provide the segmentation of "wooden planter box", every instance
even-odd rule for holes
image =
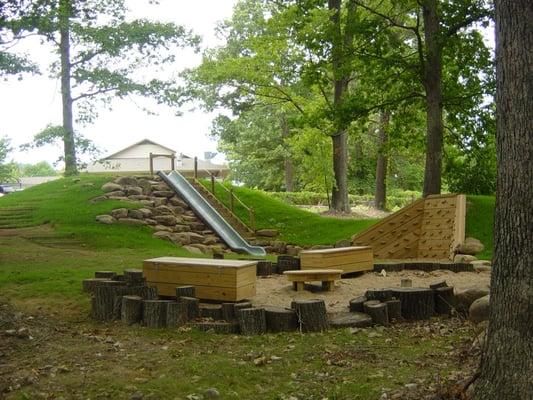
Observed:
[[[343,274],[354,272],[367,271],[373,270],[373,252],[371,247],[367,246],[347,247],[330,249],[316,250],[308,250],[300,252],[301,269],[339,269],[343,270]]]
[[[226,301],[238,301],[252,298],[256,292],[255,286],[256,278],[256,261],[228,260],[170,257],[162,257],[145,260],[143,264],[143,275],[150,286],[156,287],[159,295],[170,296],[175,296],[175,286],[191,285],[195,287],[196,295],[199,299]]]

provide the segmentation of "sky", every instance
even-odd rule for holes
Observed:
[[[208,114],[200,110],[191,110],[190,106],[182,109],[183,115],[179,117],[174,116],[176,111],[164,106],[152,107],[159,115],[149,115],[128,99],[113,101],[112,110],[100,109],[98,118],[93,124],[86,126],[77,126],[78,131],[95,142],[98,147],[103,151],[103,155],[112,153],[138,141],[147,138],[185,154],[202,158],[205,151],[216,151],[217,143],[209,137],[209,130],[214,114]],[[8,159],[24,163],[35,163],[42,160],[54,163],[61,154],[61,147],[49,146],[24,152],[17,150],[18,146],[31,140],[34,135],[50,124],[61,124],[61,100],[59,79],[49,79],[46,69],[49,61],[54,59],[51,48],[41,44],[37,37],[18,45],[17,50],[27,52],[41,64],[43,74],[39,76],[26,75],[22,81],[12,77],[6,81],[0,81],[0,136],[8,136],[14,149]],[[183,25],[202,37],[202,47],[212,47],[220,43],[215,36],[214,30],[216,23],[230,17],[236,0],[161,0],[156,4],[150,5],[147,0],[128,0],[131,18],[144,18]],[[176,71],[195,66],[199,64],[201,56],[190,50],[180,50],[175,65]],[[220,154],[214,161],[220,161],[224,158]]]

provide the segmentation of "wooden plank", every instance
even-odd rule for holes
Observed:
[[[257,264],[257,261],[251,260],[239,260],[219,259],[197,258],[173,257],[160,257],[156,258],[144,260],[144,263],[170,264],[175,265],[182,265],[204,267],[208,268],[209,267],[240,268],[243,268],[249,266]]]
[[[222,274],[185,272],[176,270],[144,270],[144,276],[148,282],[162,282],[171,283],[184,282],[188,285],[218,286],[219,287],[236,287],[246,285],[255,282],[256,278],[255,274],[241,278],[239,278],[235,275]]]
[[[319,257],[319,258],[304,256],[306,257],[301,257],[300,262],[301,265],[314,265],[312,266],[320,265],[324,265],[328,266],[332,264],[343,264],[358,263],[363,262],[372,261],[373,257],[372,253],[369,254],[339,257],[331,257],[325,258]]]
[[[195,292],[197,297],[201,299],[208,300],[228,301],[233,302],[248,299],[250,299],[255,296],[256,292],[255,283],[235,288],[227,288],[203,286],[195,286]],[[160,283],[150,283],[150,286],[156,286],[159,295],[168,296],[175,296],[175,285],[186,285],[187,283]]]
[[[349,253],[356,253],[368,251],[372,251],[372,247],[368,246],[350,246],[352,247],[347,247],[327,249],[309,250],[305,250],[300,252],[300,256],[305,255],[324,255],[329,256],[338,254]]]
[[[453,260],[455,250],[459,244],[463,243],[465,239],[466,210],[466,195],[458,195],[456,201],[456,210],[454,227],[452,243],[452,249],[449,255],[450,259]]]

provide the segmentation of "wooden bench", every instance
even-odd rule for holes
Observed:
[[[308,250],[300,252],[301,269],[341,269],[343,274],[354,272],[367,271],[373,270],[373,252],[371,247],[367,246],[352,246],[350,247],[316,250]]]
[[[178,257],[160,257],[143,261],[143,273],[148,285],[156,287],[159,295],[168,296],[176,296],[175,287],[180,286],[191,285],[195,287],[196,297],[203,299],[233,302],[252,298],[256,292],[256,261],[229,260],[219,259],[184,258]]]
[[[287,277],[288,281],[293,282],[293,286],[296,291],[304,290],[305,282],[321,281],[323,289],[329,291],[334,290],[334,281],[340,279],[343,272],[343,270],[337,270],[331,269],[321,270],[316,269],[312,270],[297,270],[285,271],[284,273]]]

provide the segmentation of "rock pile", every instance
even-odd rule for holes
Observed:
[[[166,184],[157,178],[152,178],[129,176],[123,176],[103,185],[102,190],[106,193],[92,200],[93,202],[110,199],[115,200],[122,200],[139,203],[142,207],[137,209],[120,208],[112,210],[109,214],[100,215],[96,216],[97,221],[104,224],[119,224],[143,226],[147,226],[154,230],[154,237],[170,241],[184,248],[190,252],[199,254],[208,253],[221,253],[229,251],[226,246],[214,232],[207,228],[183,200],[176,195]]]

